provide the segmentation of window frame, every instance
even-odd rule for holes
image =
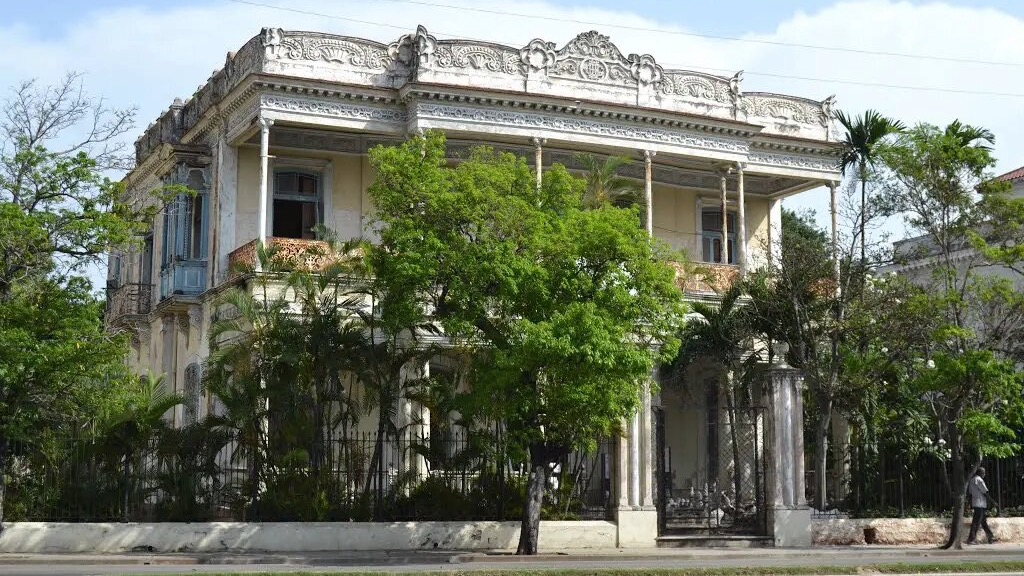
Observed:
[[[734,266],[739,265],[737,224],[739,216],[734,202],[727,200],[726,211],[732,224],[727,231],[726,240],[729,246],[728,262],[714,261],[713,256],[714,252],[713,245],[714,240],[721,240],[721,230],[705,231],[703,222],[705,212],[714,212],[720,222],[722,209],[720,202],[715,202],[698,198],[696,210],[696,235],[699,240],[699,258],[701,263]],[[711,254],[711,259],[705,258],[705,243],[708,239],[712,241]]]
[[[272,159],[269,172],[270,185],[268,206],[267,223],[266,237],[272,238],[274,229],[274,201],[278,199],[310,202],[309,197],[285,194],[279,195],[277,191],[277,177],[279,173],[296,172],[315,176],[317,180],[316,203],[317,225],[329,226],[333,220],[332,209],[333,183],[333,162],[328,159],[277,156]]]

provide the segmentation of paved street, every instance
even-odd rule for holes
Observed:
[[[352,571],[413,572],[466,570],[523,569],[675,568],[711,568],[749,566],[849,566],[897,563],[917,564],[942,562],[1001,561],[1024,561],[1024,547],[1004,545],[970,548],[961,552],[948,552],[927,548],[894,547],[890,548],[868,547],[820,548],[806,550],[729,550],[565,551],[524,561],[515,558],[451,552],[420,552],[410,553],[366,552],[352,553],[212,555],[125,555],[115,556],[55,555],[0,555],[0,575],[40,575],[75,576],[109,574],[169,574],[279,572],[345,572]]]

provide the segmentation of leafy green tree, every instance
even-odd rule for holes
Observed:
[[[1015,268],[1020,244],[1024,241],[1024,201],[1009,198],[1007,184],[992,179],[994,137],[988,130],[954,121],[944,129],[926,124],[916,126],[882,151],[886,172],[884,204],[890,214],[902,214],[909,229],[921,235],[898,256],[927,263],[920,273],[911,268],[905,273],[923,289],[916,303],[937,318],[937,326],[927,326],[926,343],[920,354],[929,360],[929,368],[912,376],[915,390],[931,415],[931,429],[948,447],[950,497],[954,515],[946,547],[960,547],[964,503],[968,480],[986,455],[1005,456],[1020,449],[1012,428],[1019,423],[1023,406],[1019,378],[1014,369],[1016,343],[1011,342],[1024,328],[1024,298],[1019,289],[1023,278]]]
[[[45,429],[69,436],[78,425],[89,423],[97,412],[117,410],[117,406],[130,398],[129,392],[134,379],[128,376],[123,360],[128,346],[124,338],[111,336],[104,331],[101,319],[102,304],[92,295],[86,279],[72,278],[65,281],[38,278],[18,281],[0,303],[0,415],[0,510],[1,521],[8,457],[13,444],[32,447]]]
[[[839,245],[835,256],[823,232],[814,226],[808,215],[791,214],[783,218],[781,258],[749,277],[745,287],[750,295],[749,315],[758,332],[768,341],[789,343],[788,362],[803,371],[807,390],[808,419],[813,421],[814,508],[825,510],[829,499],[827,477],[830,431],[833,416],[845,392],[842,368],[846,343],[856,338],[855,325],[850,319],[854,308],[862,304],[860,296],[867,269],[854,257],[856,234],[844,234],[847,242]],[[839,258],[839,275],[837,279],[833,257]]]
[[[4,474],[11,442],[32,442],[44,425],[65,429],[100,411],[114,409],[103,402],[116,402],[127,381],[122,367],[127,341],[103,333],[101,319],[102,307],[89,292],[88,282],[79,276],[90,265],[98,264],[109,249],[128,244],[147,227],[158,202],[132,207],[124,202],[122,186],[106,177],[107,171],[125,168],[132,159],[120,137],[133,126],[134,110],[114,110],[84,92],[79,75],[71,74],[52,87],[30,81],[17,85],[0,107],[0,331],[4,332],[0,357],[0,477],[0,522],[3,518]]]
[[[622,421],[637,409],[655,362],[673,357],[684,307],[666,251],[643,232],[636,210],[606,206],[584,211],[584,184],[558,165],[546,171],[539,191],[534,175],[523,159],[479,148],[455,168],[447,168],[443,135],[432,133],[396,147],[373,149],[370,157],[378,176],[370,191],[380,225],[378,248],[371,255],[374,273],[389,294],[414,294],[420,299],[407,301],[416,314],[432,317],[451,341],[475,349],[472,385],[481,410],[506,423],[509,435],[528,449],[531,467],[518,553],[535,554],[545,481],[558,457],[571,449],[592,446],[597,436],[615,433]],[[382,314],[408,311],[386,307]]]
[[[860,183],[861,190],[859,227],[860,239],[860,261],[866,261],[866,251],[867,185],[879,155],[879,148],[888,136],[901,132],[905,127],[902,122],[884,116],[874,110],[866,110],[861,117],[849,116],[841,111],[836,114],[837,118],[846,131],[842,145],[840,160],[840,167],[845,176],[856,170],[856,177]]]

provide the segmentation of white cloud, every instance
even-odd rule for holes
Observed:
[[[551,18],[613,23],[619,26],[696,32],[624,10],[556,6],[549,2],[446,1],[474,8],[534,15],[538,18],[523,18],[394,2],[306,0],[286,3],[286,7],[386,24],[380,26],[225,2],[202,7],[130,8],[95,12],[70,25],[63,33],[42,35],[22,25],[0,26],[0,33],[7,41],[0,59],[0,87],[31,77],[53,80],[69,69],[87,72],[87,87],[119,106],[138,105],[140,131],[177,97],[187,98],[224,60],[226,52],[238,49],[263,26],[317,30],[390,40],[421,23],[438,36],[460,35],[522,46],[536,36],[562,44],[584,30],[599,27],[625,52],[651,53],[662,65],[683,65],[746,71],[745,91],[775,91],[816,98],[837,94],[840,108],[856,111],[874,107],[909,124],[924,121],[943,124],[955,118],[994,130],[1001,171],[1024,164],[1024,115],[1018,113],[1024,98],[904,90],[762,76],[758,73],[883,84],[1024,94],[1022,67],[1002,67],[824,51],[719,40],[542,19]],[[851,47],[869,50],[1024,63],[1024,21],[995,10],[880,0],[845,1],[815,12],[796,12],[776,25],[774,31],[745,37],[764,41]],[[815,207],[823,218],[827,200],[823,192],[807,193],[791,204]]]

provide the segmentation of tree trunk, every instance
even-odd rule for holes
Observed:
[[[516,555],[537,555],[538,549],[540,516],[542,508],[547,479],[548,465],[547,449],[541,444],[535,443],[530,445],[530,474],[523,511],[520,537]]]
[[[6,486],[5,475],[7,463],[8,449],[8,441],[4,438],[0,438],[0,534],[2,534],[4,527],[4,507]]]
[[[827,504],[827,495],[828,475],[827,471],[829,434],[831,422],[832,400],[819,401],[819,418],[816,428],[816,438],[814,458],[815,471],[814,476],[815,487],[814,494],[814,508],[820,511],[825,511]]]
[[[962,531],[964,519],[964,510],[968,479],[965,474],[961,442],[955,436],[950,439],[951,451],[951,483],[952,487],[951,496],[951,502],[953,506],[953,517],[947,542],[940,548],[945,549],[952,548],[958,550],[962,549]]]
[[[861,262],[863,266],[866,262],[866,239],[865,235],[866,227],[866,181],[867,177],[864,166],[861,169],[861,193],[860,236],[861,234],[860,242]]]

